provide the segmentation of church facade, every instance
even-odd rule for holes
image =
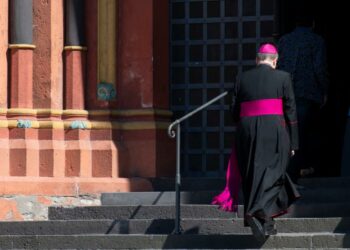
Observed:
[[[99,205],[100,194],[104,192],[152,191],[154,179],[175,176],[175,140],[168,137],[167,128],[172,121],[231,88],[240,73],[255,66],[255,52],[261,43],[277,41],[278,37],[292,30],[294,25],[293,13],[298,6],[298,1],[266,0],[0,0],[0,220],[21,220],[46,219],[48,206]],[[230,97],[219,101],[183,123],[181,129],[181,169],[183,177],[223,178],[225,171],[235,132],[229,109]],[[349,102],[347,79],[344,75],[346,65],[336,64],[339,53],[344,53],[340,32],[336,28],[344,15],[336,15],[330,20],[323,13],[339,13],[343,9],[338,6],[323,6],[317,2],[316,31],[325,37],[329,51],[329,66],[332,84],[328,107],[324,108],[325,117],[320,126],[323,138],[321,176],[338,175],[340,163],[345,124]]]
[[[98,204],[99,193],[106,192],[152,190],[150,178],[162,176],[173,176],[174,170],[175,144],[167,135],[167,129],[173,113],[169,110],[168,57],[168,13],[158,10],[167,10],[167,1],[159,0],[65,0],[6,0],[0,2],[0,159],[0,219],[36,219],[45,218],[41,211],[51,205]]]

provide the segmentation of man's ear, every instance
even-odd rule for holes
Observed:
[[[278,58],[277,58],[273,60],[273,64],[276,68],[277,66],[277,64]]]

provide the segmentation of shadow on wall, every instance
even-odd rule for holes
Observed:
[[[342,156],[341,175],[342,176],[346,177],[344,176],[350,177],[350,115],[350,111],[349,109],[349,114],[347,120],[343,145]]]
[[[334,228],[334,233],[339,234],[341,234],[335,237],[339,237],[342,239],[339,239],[339,243],[341,243],[341,245],[335,247],[346,248],[350,248],[350,218],[344,217],[342,217],[339,223],[335,229]]]

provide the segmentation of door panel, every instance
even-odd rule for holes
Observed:
[[[264,42],[271,42],[274,25],[274,0],[170,0],[171,31],[171,60],[170,64],[171,80],[171,108],[177,118],[192,110],[223,92],[232,88],[237,75],[255,65],[255,55],[257,47]],[[224,175],[228,158],[234,138],[234,129],[229,110],[229,97],[212,105],[208,109],[184,122],[182,126],[181,144],[182,156],[182,171],[184,176],[200,176],[207,177]]]

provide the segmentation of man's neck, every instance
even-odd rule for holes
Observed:
[[[275,65],[274,67],[273,62],[267,61],[262,61],[257,64],[259,65],[267,65],[273,68],[275,68]]]

